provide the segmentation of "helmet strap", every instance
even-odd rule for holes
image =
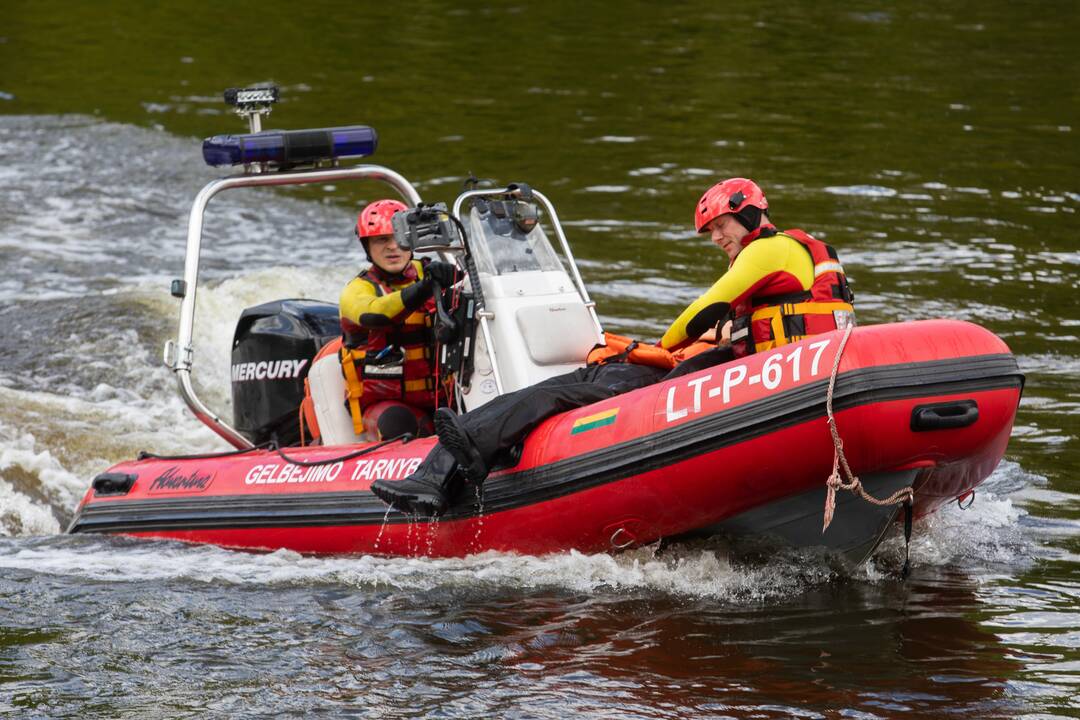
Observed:
[[[763,212],[761,208],[748,205],[740,211],[734,214],[735,219],[749,232],[757,229],[760,224]]]

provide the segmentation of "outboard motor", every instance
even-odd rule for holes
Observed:
[[[298,412],[305,395],[304,383],[315,355],[323,345],[341,334],[337,305],[309,300],[291,299],[271,302],[244,310],[239,319],[233,338],[231,371],[234,426],[255,445],[274,439],[283,447],[300,443]]]

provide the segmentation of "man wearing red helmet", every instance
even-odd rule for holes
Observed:
[[[730,178],[706,190],[696,207],[695,224],[699,233],[710,232],[712,241],[729,256],[729,268],[712,287],[683,311],[662,337],[661,346],[670,350],[682,348],[731,318],[731,350],[726,353],[739,357],[792,343],[808,336],[842,328],[854,322],[853,297],[835,250],[799,229],[780,231],[769,221],[768,202],[759,186],[747,178]],[[724,357],[699,357],[675,371],[692,371],[711,359],[716,363]]]
[[[355,232],[363,247],[371,266],[351,281],[342,292],[339,304],[343,338],[341,358],[354,430],[358,436],[386,436],[391,425],[414,432],[410,416],[421,426],[429,425],[429,416],[436,406],[433,321],[435,285],[447,289],[457,280],[455,266],[444,262],[414,259],[412,252],[397,246],[390,221],[394,214],[408,209],[400,201],[385,199],[369,203],[358,217]]]

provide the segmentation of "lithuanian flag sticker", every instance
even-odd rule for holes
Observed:
[[[606,411],[578,419],[574,423],[571,431],[571,435],[577,434],[609,425],[615,423],[620,408],[615,408]]]

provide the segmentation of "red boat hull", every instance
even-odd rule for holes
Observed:
[[[321,464],[303,467],[265,449],[223,457],[144,460],[122,463],[109,470],[112,477],[135,477],[126,492],[103,485],[87,493],[68,531],[119,533],[252,549],[288,549],[303,553],[455,556],[491,550],[538,554],[568,550],[602,551],[723,527],[726,521],[761,517],[761,511],[801,497],[797,514],[817,529],[797,531],[798,543],[870,548],[893,513],[891,509],[856,534],[875,537],[843,539],[843,528],[859,514],[876,512],[867,502],[848,502],[839,508],[828,533],[819,535],[824,484],[832,469],[834,449],[826,421],[825,401],[829,376],[842,335],[838,331],[678,378],[550,418],[528,437],[517,465],[491,474],[480,497],[468,496],[438,521],[416,520],[386,508],[367,490],[374,478],[402,478],[418,465],[435,440],[394,443],[350,458],[363,447],[292,448],[285,451],[290,460]],[[921,516],[974,488],[992,472],[1004,454],[1024,381],[1002,340],[971,323],[939,320],[865,327],[854,330],[841,357],[834,395],[835,418],[851,467],[860,477],[916,486],[915,513]]]

